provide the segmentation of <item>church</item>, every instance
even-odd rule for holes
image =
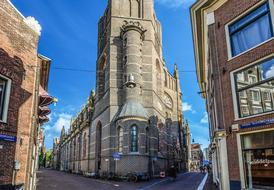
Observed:
[[[59,156],[57,152],[60,161],[59,169],[76,173],[92,173],[101,174],[106,172],[121,175],[125,175],[130,172],[144,172],[156,177],[162,171],[166,171],[173,165],[182,171],[188,170],[188,156],[186,135],[190,134],[185,128],[182,107],[182,96],[180,85],[178,68],[175,63],[173,75],[168,70],[162,54],[162,32],[161,25],[155,14],[153,0],[109,0],[104,15],[100,18],[98,26],[98,53],[96,69],[96,92],[91,94],[87,104],[80,113],[71,123],[70,130],[66,132],[63,129],[58,146]]]

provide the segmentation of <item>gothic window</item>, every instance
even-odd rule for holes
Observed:
[[[73,151],[74,149],[73,154],[73,159],[75,162],[76,158],[76,140],[74,138]]]
[[[171,97],[167,94],[165,92],[164,98],[164,102],[167,107],[171,109],[173,108],[173,103]]]
[[[159,61],[157,58],[156,63],[156,73],[157,87],[157,93],[160,94],[161,92],[161,88],[162,90],[161,85],[161,70]]]
[[[103,95],[106,89],[107,85],[106,86],[107,81],[106,70],[106,58],[104,55],[99,62],[98,69],[97,87],[97,89],[99,98],[101,98]]]
[[[101,169],[101,152],[102,146],[101,148],[102,144],[102,126],[101,122],[98,122],[96,129],[96,149],[97,165],[97,169]]]
[[[168,72],[164,71],[165,77],[165,82],[164,80],[165,84],[165,88],[166,87],[168,86],[168,82],[167,73]]]
[[[81,158],[81,154],[80,156],[81,150],[80,152],[81,146],[81,139],[79,135],[78,139],[77,148],[77,157],[78,159],[76,160],[80,160]]]
[[[145,153],[148,153],[149,151],[149,129],[147,126],[146,131],[146,140]]]
[[[118,142],[117,140],[118,146],[118,151],[121,153],[123,150],[123,128],[122,127],[118,127],[118,131],[117,129],[118,135]]]
[[[137,126],[135,125],[134,124],[131,128],[131,133],[130,131],[131,135],[131,152],[138,152],[138,135]]]
[[[86,148],[87,144],[86,133],[84,133],[83,142],[83,158],[86,158]]]

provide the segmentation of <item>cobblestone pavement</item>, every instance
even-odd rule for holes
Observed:
[[[203,179],[205,174],[195,173],[187,173],[178,175],[178,177],[174,183],[170,178],[166,178],[161,180],[157,179],[146,182],[133,183],[123,182],[107,181],[99,180],[88,178],[78,175],[70,174],[52,170],[45,169],[38,171],[38,177],[37,190],[98,190],[110,190],[108,189],[126,190],[181,190],[179,189],[186,190],[196,190]]]

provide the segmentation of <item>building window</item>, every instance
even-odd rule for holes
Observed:
[[[118,129],[118,150],[121,154],[123,150],[123,129],[124,128],[120,127]]]
[[[260,92],[256,90],[251,90],[251,96],[253,101],[255,102],[259,102],[260,100]]]
[[[133,125],[135,126],[132,126],[131,131],[131,152],[138,152],[138,139],[137,126]]]
[[[234,77],[236,82],[236,88],[239,113],[240,117],[244,117],[264,113],[274,111],[274,57],[263,62],[244,69],[236,73],[235,73]],[[246,80],[241,80],[243,75],[249,78],[254,78],[254,80],[244,81]]]
[[[240,19],[228,26],[229,34],[230,35],[231,51],[232,57],[237,55],[262,43],[273,37],[273,30],[271,22],[271,15],[269,5],[268,3],[265,3],[259,7]]]
[[[9,97],[10,87],[11,81],[10,80],[0,76],[0,121],[2,121],[6,122],[7,118],[8,106]]]
[[[242,150],[243,158],[243,163],[245,178],[245,184],[246,188],[253,189],[273,189],[274,185],[274,176],[272,175],[274,171],[274,131],[264,131],[266,132],[261,132],[249,134],[241,135]]]
[[[86,150],[87,146],[86,148],[87,144],[86,133],[84,133],[83,147],[83,158],[86,158]]]

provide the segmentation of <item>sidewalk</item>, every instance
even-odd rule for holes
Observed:
[[[214,185],[213,180],[212,174],[209,174],[208,177],[207,181],[205,185],[204,190],[219,190],[219,188]]]

